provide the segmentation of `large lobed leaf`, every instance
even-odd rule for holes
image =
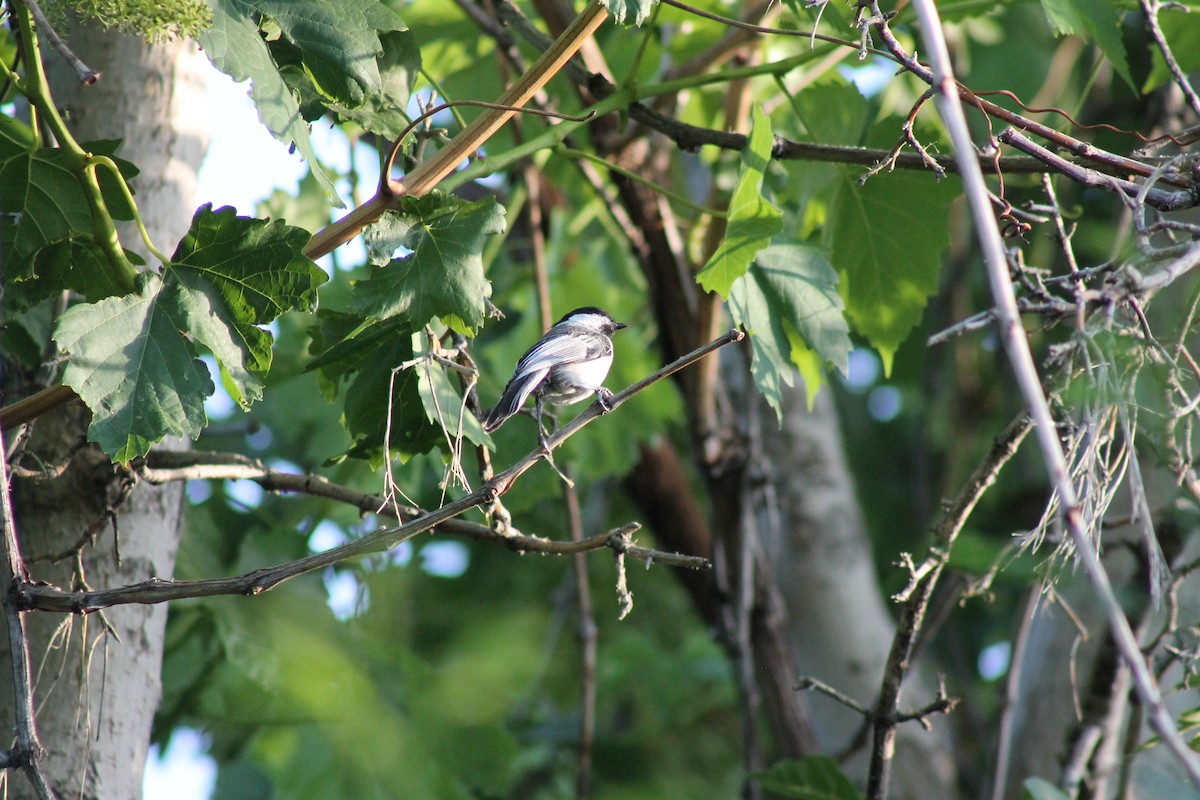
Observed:
[[[421,55],[412,31],[386,31],[379,36],[383,50],[376,60],[380,78],[379,90],[368,93],[359,104],[353,105],[330,101],[329,107],[341,117],[353,121],[367,130],[391,140],[398,140],[408,127],[411,120],[406,111],[414,84],[421,66]]]
[[[372,0],[215,0],[212,25],[201,38],[201,45],[218,68],[238,81],[251,80],[251,94],[264,124],[281,141],[292,143],[306,160],[332,202],[343,207],[331,179],[316,159],[298,100],[285,81],[259,29],[263,20],[273,22],[300,52],[304,71],[321,94],[348,110],[360,107],[367,98],[387,94],[395,85],[385,83],[376,61],[385,51],[378,32],[406,30],[401,19],[386,6]]]
[[[310,238],[307,231],[278,222],[239,217],[230,206],[213,211],[208,203],[196,212],[191,226],[175,252],[167,277],[168,284],[179,284],[180,309],[192,337],[209,348],[228,373],[232,397],[244,408],[262,396],[263,377],[270,368],[272,336],[261,327],[288,310],[313,311],[317,302],[317,289],[328,276],[301,252]]]
[[[62,381],[75,390],[94,413],[88,436],[122,464],[147,452],[152,444],[169,435],[195,437],[206,422],[203,400],[215,390],[206,366],[196,358],[193,346],[180,332],[185,327],[175,303],[163,302],[164,281],[151,271],[140,275],[136,293],[72,308],[63,315],[53,334],[60,348],[71,356]]]
[[[4,267],[6,300],[19,309],[70,289],[93,301],[128,291],[128,282],[123,282],[96,240],[92,209],[85,195],[86,159],[63,149],[37,146],[27,125],[0,114],[0,259]],[[115,178],[103,169],[98,171],[98,181],[107,212],[115,219],[132,219],[132,211]],[[114,157],[118,141],[84,143],[89,153],[111,157],[127,181],[138,175],[134,165]]]
[[[355,311],[381,320],[401,315],[415,331],[437,317],[459,333],[474,334],[483,323],[486,299],[490,296],[490,284],[484,276],[482,253],[487,237],[505,229],[504,209],[491,197],[474,202],[467,202],[448,195],[432,194],[427,196],[402,198],[400,210],[386,215],[369,229],[366,237],[373,263],[386,265],[372,269],[371,278],[355,283],[350,307]],[[408,255],[388,261],[397,249],[408,250]]]
[[[771,237],[779,233],[782,227],[782,215],[762,194],[763,177],[770,161],[774,138],[769,120],[757,106],[753,113],[753,123],[747,145],[743,152],[737,182],[730,202],[726,233],[721,243],[697,276],[698,281],[705,290],[717,292],[727,298],[733,283],[745,274],[758,251],[769,244]]]
[[[350,106],[358,106],[367,94],[382,92],[382,81],[375,59],[384,51],[377,32],[406,30],[404,23],[390,8],[377,0],[224,0],[245,17],[261,16],[277,24],[285,37],[301,50],[304,67],[318,90],[328,97]]]
[[[205,365],[197,359],[196,342],[208,347],[226,372],[231,392],[244,407],[262,395],[263,377],[271,363],[271,334],[259,327],[286,310],[314,308],[316,288],[326,277],[301,251],[309,234],[281,223],[239,217],[229,208],[213,212],[207,204],[198,210],[163,277],[150,271],[139,276],[136,293],[73,307],[60,320],[53,337],[70,357],[62,381],[76,390],[94,414],[89,436],[117,461],[125,462],[145,454],[151,445],[168,435],[196,437],[206,422],[203,402],[215,390]]]

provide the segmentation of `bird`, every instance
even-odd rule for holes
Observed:
[[[594,394],[599,404],[607,412],[613,393],[602,385],[613,362],[612,334],[628,326],[614,320],[606,311],[594,306],[585,306],[574,310],[565,315],[535,344],[521,357],[499,400],[484,422],[484,430],[490,433],[519,411],[530,395],[534,395],[539,444],[544,452],[549,452],[542,420],[544,403],[559,405],[576,403]]]

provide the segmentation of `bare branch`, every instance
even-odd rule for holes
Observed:
[[[937,10],[932,0],[913,0],[933,66],[935,102],[952,139],[984,259],[998,314],[997,326],[1019,386],[1031,414],[1048,473],[1062,504],[1064,521],[1076,545],[1079,561],[1102,601],[1118,651],[1131,670],[1137,692],[1149,714],[1151,723],[1194,784],[1200,788],[1200,761],[1183,740],[1167,708],[1097,554],[1095,545],[1081,523],[1075,490],[1068,476],[1065,455],[1024,333],[1020,327],[1016,300],[1000,234],[991,210],[983,175],[979,169]]]
[[[558,554],[583,552],[607,547],[650,562],[707,569],[707,559],[629,547],[621,536],[621,529],[577,542],[553,542],[532,537],[507,537],[481,525],[472,526],[459,522],[450,530],[448,524],[473,507],[489,505],[546,455],[539,447],[474,491],[432,512],[422,513],[397,527],[384,528],[330,550],[272,567],[260,569],[235,577],[179,582],[155,578],[128,586],[96,591],[68,592],[54,587],[21,581],[13,587],[13,599],[17,608],[81,613],[115,605],[133,603],[150,604],[185,598],[235,594],[256,596],[289,579],[353,557],[385,551],[420,534],[447,525],[448,531],[480,540],[500,541],[517,550]],[[745,334],[735,329],[684,356],[616,394],[609,401],[608,411],[596,403],[546,440],[548,449],[553,450],[597,417],[616,408],[638,392],[688,366],[725,345],[742,340]],[[338,496],[360,508],[364,495],[334,485],[316,476],[298,476],[287,480],[281,472],[265,475],[242,462],[229,471],[255,481],[294,481],[292,491],[310,491],[331,497]]]
[[[81,83],[88,85],[93,85],[102,77],[101,73],[92,69],[76,55],[61,37],[50,23],[45,14],[36,0],[24,0],[24,4],[28,8],[36,23],[38,32],[50,42],[76,73]]]
[[[1197,203],[1197,192],[1195,186],[1173,192],[1153,187],[1147,191],[1143,185],[1074,163],[1037,144],[1015,128],[1007,128],[996,136],[998,141],[1012,146],[1036,158],[1048,167],[1078,183],[1121,193],[1131,197],[1144,193],[1146,204],[1166,212],[1194,207]]]
[[[948,560],[954,542],[970,514],[984,493],[995,481],[1002,467],[1012,458],[1032,425],[1025,414],[1010,423],[996,439],[988,453],[971,475],[932,532],[931,555],[918,567],[912,566],[912,579],[904,594],[904,605],[885,667],[879,698],[871,717],[873,724],[873,739],[867,795],[871,800],[881,800],[887,796],[891,762],[895,748],[896,727],[904,718],[898,712],[901,689],[910,667],[915,646],[926,616],[933,591]],[[951,707],[942,690],[938,701],[946,700],[945,711]]]
[[[1177,86],[1180,88],[1193,112],[1200,115],[1200,97],[1181,68],[1172,51],[1161,28],[1158,17],[1163,4],[1158,0],[1138,0],[1145,16],[1146,25]]]
[[[8,752],[12,766],[21,766],[40,800],[53,800],[54,794],[40,764],[45,752],[38,738],[34,705],[32,671],[25,615],[16,598],[17,589],[26,578],[26,570],[19,547],[10,497],[10,481],[6,462],[0,458],[0,521],[2,532],[4,582],[7,588],[3,601],[7,622],[10,656],[13,673],[15,712],[15,747]],[[0,438],[0,452],[4,449]]]

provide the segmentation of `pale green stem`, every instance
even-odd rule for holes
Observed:
[[[149,252],[165,266],[170,263],[170,259],[156,247],[150,237],[129,187],[118,167],[111,159],[106,156],[91,155],[87,163],[90,172],[95,180],[94,167],[101,166],[107,168],[114,176],[120,189],[133,212],[134,221],[141,237]]]
[[[62,150],[77,157],[80,171],[80,184],[91,211],[93,235],[111,268],[114,281],[126,291],[132,291],[137,272],[124,253],[115,226],[106,206],[96,176],[88,164],[89,155],[74,138],[54,103],[45,74],[37,39],[33,31],[28,12],[18,0],[11,0],[10,9],[18,24],[18,32],[25,54],[26,74],[25,93],[33,107],[40,112]]]

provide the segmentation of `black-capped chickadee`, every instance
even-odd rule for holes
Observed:
[[[519,410],[530,395],[534,395],[539,443],[544,450],[548,449],[541,421],[544,402],[560,405],[578,402],[594,394],[605,411],[613,393],[602,385],[613,360],[612,333],[628,326],[614,321],[611,316],[600,308],[590,306],[576,309],[563,317],[532,347],[522,356],[499,401],[486,418],[483,428],[490,433]]]

